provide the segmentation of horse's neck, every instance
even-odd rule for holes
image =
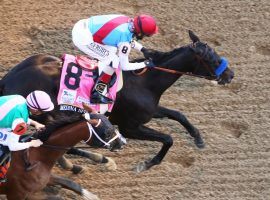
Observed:
[[[56,131],[51,135],[46,143],[57,146],[72,147],[82,140],[86,138],[88,130],[87,125],[85,121],[79,121],[77,122],[76,122],[61,128]]]
[[[68,148],[70,148],[74,146],[78,143],[86,138],[88,134],[87,130],[88,132],[87,126],[85,122],[76,122],[62,128],[61,128],[54,132],[44,144],[46,144],[49,146],[40,147],[36,149],[32,149],[34,150],[32,153],[37,155],[38,159],[42,159],[43,162],[53,165],[56,161],[59,158],[66,152]]]
[[[154,60],[156,67],[168,69],[173,70],[180,72],[188,72],[192,70],[193,68],[191,62],[192,64],[192,56],[187,53],[188,49],[184,48],[177,53],[175,53],[175,56],[171,55],[168,53],[161,54],[160,56],[157,56],[156,60]],[[161,95],[172,85],[182,76],[171,72],[165,72],[160,70],[156,68],[150,68],[151,72],[147,74],[146,79],[146,84],[151,86],[151,91],[155,91],[155,93]]]

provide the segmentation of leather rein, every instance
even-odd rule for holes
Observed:
[[[204,61],[202,57],[206,56],[204,54],[201,58],[201,56],[196,55],[195,58],[198,62],[202,64],[205,69],[207,69],[208,73],[209,71],[211,75],[210,76],[206,76],[198,75],[193,72],[181,72],[176,70],[165,68],[161,66],[156,66],[151,68],[151,69],[155,69],[161,71],[180,76],[185,75],[196,77],[208,79],[212,80],[216,79],[216,81],[219,77],[215,75],[215,73]],[[135,75],[141,75],[145,73],[148,69],[146,66],[141,72],[137,72],[139,73],[134,72]],[[194,43],[193,43],[188,46],[193,46],[196,44]],[[206,54],[208,51],[208,50],[204,53]],[[196,70],[199,67],[196,67],[195,72]]]
[[[205,76],[197,75],[191,72],[180,72],[176,70],[165,68],[156,66],[150,69],[154,69],[165,72],[172,74],[178,75],[179,76],[186,75],[196,77],[203,78],[207,79],[208,78],[210,79],[217,76],[214,75],[210,76]],[[142,71],[137,73],[135,71],[134,74],[139,76],[145,73],[149,68],[145,67]]]

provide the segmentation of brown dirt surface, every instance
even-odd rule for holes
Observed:
[[[71,30],[74,23],[80,19],[99,14],[120,13],[132,16],[138,13],[148,13],[156,17],[160,30],[158,35],[143,41],[144,46],[160,50],[168,50],[190,43],[187,30],[191,29],[204,41],[214,48],[219,54],[228,58],[230,65],[235,71],[235,78],[229,86],[215,86],[208,81],[196,78],[183,77],[167,90],[161,100],[161,105],[178,110],[184,113],[193,124],[201,131],[207,146],[202,150],[197,149],[183,127],[176,122],[167,119],[159,120],[153,120],[147,125],[162,132],[170,134],[174,140],[174,144],[161,164],[138,175],[131,170],[139,162],[150,158],[158,152],[162,145],[158,143],[130,140],[123,151],[115,153],[95,150],[114,159],[118,166],[118,170],[111,172],[104,171],[101,165],[92,165],[90,161],[72,156],[72,162],[83,165],[86,169],[83,174],[77,175],[62,171],[57,168],[55,170],[76,181],[85,188],[97,195],[103,200],[131,200],[135,199],[146,200],[265,200],[270,199],[270,68],[270,0],[255,0],[251,1],[241,0],[180,0],[166,0],[162,1],[150,0],[128,0],[124,1],[114,0],[95,1],[91,0],[0,0],[0,73],[2,77],[10,68],[30,55],[38,53],[46,53],[59,56],[64,53],[77,53],[71,41]],[[81,199],[76,195],[63,189],[60,193],[67,199]]]

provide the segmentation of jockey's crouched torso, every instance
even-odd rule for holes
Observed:
[[[105,15],[93,16],[87,19],[82,19],[75,24],[72,30],[72,39],[75,46],[89,56],[102,62],[106,65],[103,69],[91,93],[91,97],[90,102],[94,104],[110,104],[114,101],[108,97],[108,86],[112,76],[115,72],[115,69],[119,68],[124,71],[135,70],[143,68],[146,66],[144,62],[130,63],[128,57],[132,47],[133,48],[141,52],[143,46],[132,39],[139,35],[141,36],[147,33],[147,27],[155,28],[147,35],[149,36],[155,33],[157,28],[155,21],[151,16],[141,16],[134,19],[124,15],[115,14]],[[145,23],[141,22],[145,20]]]
[[[98,60],[110,66],[115,69],[119,67],[124,71],[129,70],[134,70],[139,69],[145,67],[145,63],[129,63],[128,55],[129,55],[131,48],[131,43],[133,40],[134,33],[132,31],[132,24],[131,20],[128,16],[122,15],[107,15],[93,16],[89,18],[78,21],[74,26],[72,32],[72,39],[74,44],[82,51],[89,56]],[[109,74],[113,73],[113,71],[105,73]]]
[[[1,109],[0,118],[0,144],[5,145],[3,146],[8,146],[10,150],[14,150],[17,149],[16,145],[18,142],[20,135],[13,133],[12,131],[18,124],[23,123],[29,123],[29,112],[27,106],[26,101],[22,96],[18,95],[8,95],[10,96],[5,96],[0,98],[0,111]]]
[[[89,31],[93,34],[93,38],[95,42],[100,42],[99,38],[103,37],[104,34],[107,34],[101,42],[102,42],[102,44],[111,46],[118,47],[120,43],[126,42],[129,43],[132,41],[133,33],[129,30],[131,30],[131,24],[129,23],[129,19],[127,16],[121,15],[103,15],[101,16],[94,16],[87,19],[88,21],[88,25]],[[115,26],[116,26],[111,32],[109,29],[112,25],[108,27],[103,26],[108,22],[111,21],[111,24],[113,24],[113,20],[115,20]],[[126,22],[119,25],[118,24],[121,20],[125,20]],[[102,29],[100,28],[103,27]]]
[[[0,118],[0,128],[11,128],[15,127],[18,122],[23,122],[27,123],[29,118],[29,112],[27,106],[26,101],[22,96],[18,95],[10,95],[8,96],[4,96],[1,98],[0,99],[0,111],[1,109]]]

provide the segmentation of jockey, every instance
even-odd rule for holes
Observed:
[[[158,29],[155,19],[148,15],[139,15],[133,18],[123,15],[111,14],[113,15],[107,15],[93,16],[87,19],[82,19],[75,24],[72,31],[72,39],[75,46],[87,55],[100,61],[105,65],[91,93],[91,103],[106,103],[104,104],[112,103],[111,99],[105,96],[112,75],[119,66],[124,71],[140,69],[146,67],[154,67],[153,63],[149,61],[137,63],[130,63],[128,58],[131,48],[141,51],[144,47],[133,39],[142,40],[145,36],[149,37],[157,33]]]
[[[39,115],[45,112],[50,111],[54,109],[54,105],[51,100],[50,96],[46,92],[35,90],[37,91],[32,92],[28,95],[26,99],[19,95],[9,95],[0,97],[0,144],[8,147],[10,151],[16,151],[25,149],[31,147],[38,147],[43,143],[39,140],[31,140],[33,141],[23,143],[19,142],[20,136],[26,133],[28,124],[34,126],[38,130],[44,127],[44,125],[30,119],[28,115]]]

